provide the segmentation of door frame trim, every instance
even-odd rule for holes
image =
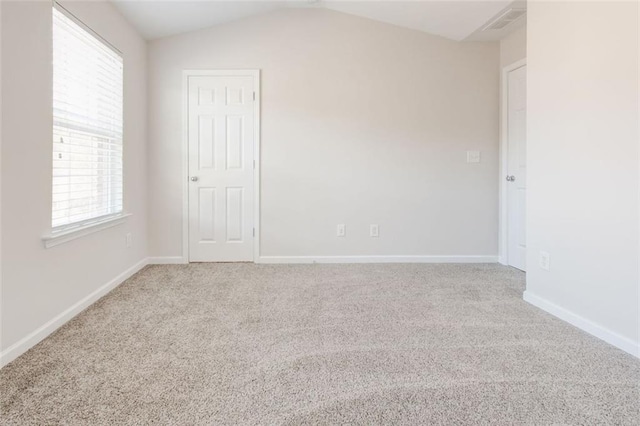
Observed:
[[[189,263],[189,170],[188,117],[188,83],[189,77],[196,76],[253,76],[256,96],[254,103],[254,159],[255,163],[254,174],[254,219],[255,235],[253,239],[253,263],[257,262],[260,257],[260,160],[260,127],[260,108],[261,102],[260,69],[237,69],[233,70],[217,69],[189,69],[182,72],[183,87],[182,126],[182,177],[183,181],[182,188],[182,201],[183,205],[182,214],[183,218],[182,229],[182,263]]]
[[[508,78],[508,74],[526,65],[526,58],[515,62],[502,68],[501,77],[501,92],[500,115],[501,122],[500,129],[500,144],[499,151],[500,165],[499,169],[500,173],[499,178],[499,227],[498,250],[498,262],[503,265],[509,265],[508,252],[508,200],[507,187],[505,179],[508,171]]]

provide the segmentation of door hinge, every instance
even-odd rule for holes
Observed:
[[[257,161],[253,160],[253,169],[257,168],[256,167],[256,162]]]
[[[253,237],[255,237],[255,228],[253,228]]]
[[[257,100],[256,99],[256,93],[254,90],[253,95],[253,101]]]

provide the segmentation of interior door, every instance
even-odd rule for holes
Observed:
[[[526,67],[524,66],[508,73],[508,86],[507,136],[508,140],[507,147],[508,153],[507,178],[507,207],[508,211],[507,220],[508,262],[510,266],[526,271]]]
[[[189,199],[189,260],[202,262],[237,261],[253,261],[254,215],[254,128],[256,121],[254,106],[256,78],[252,75],[205,75],[207,76],[188,76],[188,135]]]

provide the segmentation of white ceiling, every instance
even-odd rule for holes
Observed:
[[[456,41],[469,40],[498,40],[524,22],[515,23],[502,31],[479,32],[479,29],[509,6],[514,0],[428,0],[416,1],[392,0],[378,1],[294,0],[286,1],[202,0],[198,1],[188,0],[159,1],[155,0],[112,0],[120,11],[138,30],[143,36],[149,40],[206,28],[232,21],[285,8],[325,8],[442,36]]]

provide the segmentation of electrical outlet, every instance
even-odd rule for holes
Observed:
[[[376,224],[371,224],[370,227],[370,237],[379,237],[379,226]]]
[[[127,233],[125,239],[127,249],[132,247],[132,235],[131,233]]]
[[[467,163],[480,163],[480,157],[481,159],[480,151],[467,151]]]
[[[341,224],[337,225],[337,236],[340,237],[345,237],[346,235],[346,225],[344,224]]]
[[[550,269],[550,257],[549,253],[544,251],[540,251],[539,256],[539,265],[541,269],[549,271]]]

